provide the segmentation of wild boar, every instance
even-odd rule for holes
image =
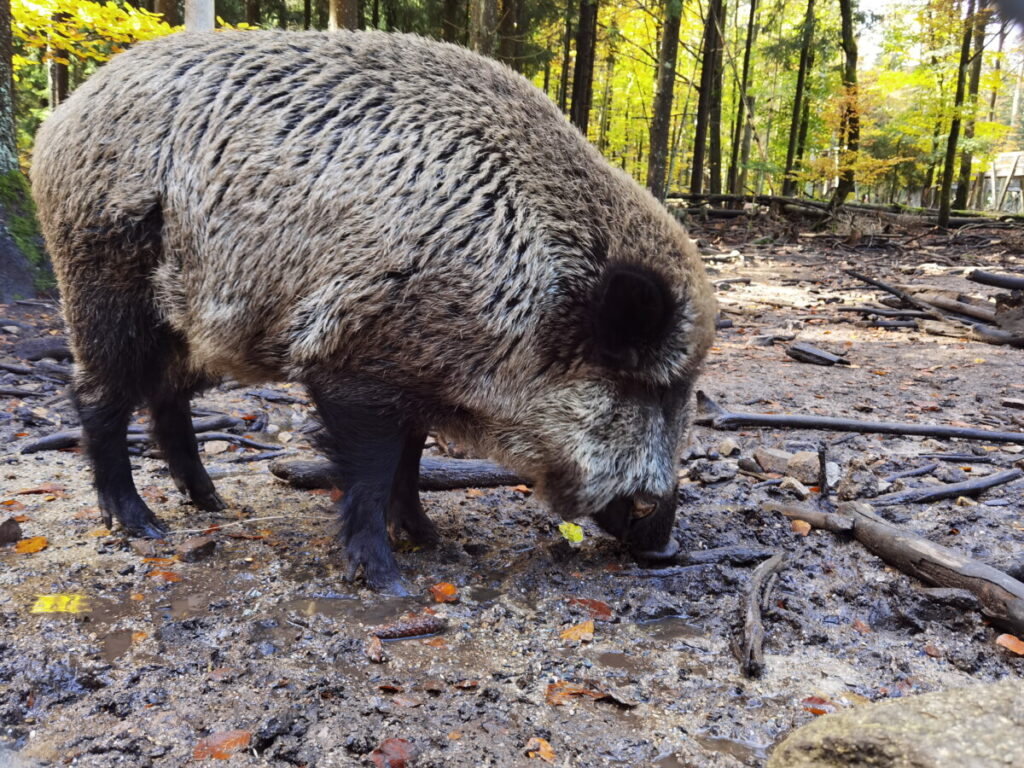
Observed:
[[[227,375],[241,382],[291,381],[306,385],[322,419],[322,446],[336,466],[348,569],[379,590],[403,590],[387,531],[400,528],[425,545],[438,537],[417,496],[418,461],[428,429],[437,429],[536,480],[539,494],[567,519],[588,514],[635,552],[671,552],[679,450],[687,429],[691,388],[713,336],[714,301],[702,264],[683,228],[634,180],[605,161],[544,94],[513,70],[461,48],[408,35],[367,32],[245,32],[176,35],[135,46],[99,70],[53,113],[38,133],[31,177],[41,225],[56,269],[77,367],[73,386],[103,516],[136,534],[159,537],[164,529],[133,486],[125,429],[134,408],[149,405],[154,433],[176,485],[204,511],[225,506],[201,463],[189,418],[191,396]]]

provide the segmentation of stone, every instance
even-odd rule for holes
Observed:
[[[717,450],[720,455],[727,457],[740,451],[740,445],[732,438],[728,437],[718,443]]]
[[[848,768],[852,766],[887,768],[947,768],[954,765],[963,768],[1007,768],[1024,765],[1024,685],[1019,678],[1012,677],[998,682],[887,700],[824,716],[795,730],[773,751],[767,768]]]
[[[223,440],[211,440],[204,443],[204,452],[208,454],[218,454],[226,452],[230,447],[230,443]]]
[[[790,492],[800,500],[804,500],[808,498],[810,494],[810,490],[798,480],[791,476],[783,479],[779,486],[779,490]]]
[[[207,558],[214,554],[217,544],[216,540],[211,537],[195,537],[186,540],[177,548],[175,553],[179,560],[183,562],[196,562]]]
[[[733,461],[711,461],[707,459],[698,459],[689,466],[689,475],[691,479],[707,484],[711,484],[726,481],[735,478],[739,470],[737,463]]]
[[[754,453],[754,458],[762,469],[766,472],[782,474],[787,474],[787,466],[789,461],[794,455],[782,450],[762,447],[758,447]]]
[[[130,547],[135,554],[141,557],[157,557],[157,550],[154,541],[149,539],[132,539],[130,542]]]
[[[788,460],[785,473],[805,484],[814,485],[818,483],[820,470],[820,461],[817,453],[810,451],[798,451]]]

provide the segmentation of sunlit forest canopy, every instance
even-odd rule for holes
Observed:
[[[1024,157],[1018,159],[1024,47],[1019,31],[986,0],[744,0],[436,0],[217,0],[216,12],[221,25],[297,29],[328,29],[332,3],[350,5],[356,27],[418,33],[465,45],[508,63],[545,91],[609,160],[662,196],[688,193],[798,196],[938,208],[945,174],[953,208],[1019,210]],[[34,130],[50,109],[110,56],[137,41],[175,32],[184,8],[172,0],[148,0],[143,5],[85,0],[13,0],[18,145],[28,163]]]

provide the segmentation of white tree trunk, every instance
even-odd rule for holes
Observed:
[[[185,26],[187,32],[198,32],[213,31],[215,24],[214,0],[185,0]]]

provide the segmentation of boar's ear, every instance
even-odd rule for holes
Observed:
[[[672,296],[664,278],[653,270],[629,265],[609,264],[596,290],[593,305],[593,340],[600,364],[619,369],[637,369],[647,349],[661,341],[668,327],[674,309]]]

